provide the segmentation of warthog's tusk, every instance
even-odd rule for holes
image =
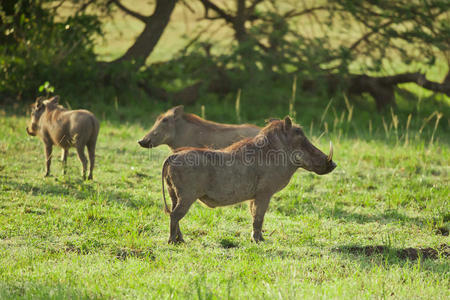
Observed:
[[[333,146],[331,140],[330,142],[330,150],[329,154],[327,158],[327,159],[330,163],[332,161],[333,153]]]

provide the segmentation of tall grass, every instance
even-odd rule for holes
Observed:
[[[241,113],[241,100],[240,102],[241,96],[241,89],[238,89],[237,95],[236,98],[235,106],[236,116],[237,122],[240,123],[242,122]]]
[[[343,98],[345,106],[340,108],[332,98],[324,108],[320,115],[319,122],[319,126],[315,128],[315,122],[312,120],[309,127],[309,134],[315,141],[319,141],[324,135],[331,135],[339,141],[343,136],[345,137],[354,135],[356,138],[375,139],[381,139],[388,143],[392,142],[395,146],[399,145],[408,146],[411,141],[411,129],[414,118],[416,119],[415,141],[422,141],[430,146],[435,142],[439,127],[440,122],[444,117],[444,113],[435,111],[425,118],[418,127],[418,118],[415,118],[413,112],[408,114],[405,121],[402,126],[400,116],[394,108],[390,108],[388,117],[384,114],[374,114],[368,121],[368,127],[360,126],[361,118],[355,119],[355,107],[350,102],[347,96],[343,94]],[[384,133],[382,139],[379,135],[379,128]],[[433,119],[435,119],[434,125],[430,125]],[[332,111],[332,115],[327,114]],[[423,133],[427,131],[426,135]]]
[[[201,105],[201,117],[204,119],[206,119],[205,105]]]
[[[292,94],[289,103],[289,114],[292,118],[296,119],[295,102],[297,87],[297,75],[294,75],[292,87]]]

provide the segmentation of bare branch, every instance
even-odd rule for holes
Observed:
[[[210,1],[208,0],[200,0],[204,7],[205,11],[204,18],[207,19],[213,20],[214,19],[219,19],[216,17],[209,17],[208,13],[209,9],[212,9],[219,17],[220,18],[224,19],[225,21],[229,23],[233,23],[234,21],[234,17],[226,12],[222,9]]]
[[[181,0],[181,2],[180,0],[181,4],[185,6],[191,13],[195,14],[195,9],[189,4],[188,4],[187,0]]]
[[[55,13],[56,12],[58,8],[59,8],[63,5],[66,0],[61,0],[56,6],[52,7],[52,9]]]
[[[254,0],[251,4],[247,9],[247,13],[248,15],[252,15],[257,5],[264,1],[265,0]]]
[[[428,80],[424,74],[418,73],[403,73],[405,74],[400,74],[392,76],[388,76],[378,79],[385,84],[397,84],[404,83],[413,82],[420,86],[424,88],[432,91],[447,94],[445,95],[450,96],[450,84],[445,82],[441,83],[436,82]]]
[[[317,6],[319,7],[315,7],[307,9],[301,11],[291,10],[285,13],[283,17],[284,18],[291,18],[301,16],[307,14],[309,14],[318,10],[325,10],[329,9],[325,6]]]
[[[76,11],[75,15],[79,15],[79,14],[84,12],[88,7],[89,6],[95,2],[95,0],[88,0],[90,1],[87,1]]]
[[[141,14],[131,10],[126,7],[118,0],[111,0],[110,3],[114,3],[120,10],[133,17],[145,23],[150,19],[150,16],[146,16],[142,15]]]
[[[352,51],[356,49],[363,41],[368,42],[369,37],[377,33],[380,29],[385,28],[393,24],[395,20],[391,20],[383,24],[378,27],[374,28],[370,31],[365,34],[351,45],[349,48],[350,51]]]

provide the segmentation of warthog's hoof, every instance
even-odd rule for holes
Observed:
[[[48,173],[45,173],[43,177],[45,178],[46,177],[50,177],[50,173],[46,172]]]
[[[264,242],[264,237],[263,239],[262,233],[258,232],[260,233],[254,233],[256,232],[252,233],[252,239],[255,243]]]
[[[185,242],[183,238],[178,237],[176,238],[170,238],[169,237],[168,244],[178,244],[185,243]]]

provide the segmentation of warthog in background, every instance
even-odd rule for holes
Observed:
[[[256,137],[240,141],[222,150],[215,150],[195,148],[182,148],[167,158],[163,165],[162,176],[163,195],[166,212],[170,213],[170,234],[169,243],[183,242],[183,238],[179,226],[179,222],[185,215],[193,203],[198,199],[211,208],[235,204],[243,201],[250,200],[250,211],[253,218],[253,230],[252,237],[255,242],[264,241],[261,231],[264,217],[272,195],[285,187],[296,170],[300,167],[321,175],[331,172],[336,166],[332,159],[332,146],[330,142],[330,155],[326,155],[310,143],[299,126],[292,125],[291,118],[287,117],[283,120],[274,120],[264,127]],[[166,181],[172,202],[172,212],[167,206],[164,191],[164,180]]]
[[[237,125],[223,124],[207,121],[193,114],[184,113],[183,106],[177,106],[160,115],[159,115],[155,123],[147,135],[137,142],[144,148],[152,148],[166,143],[172,150],[182,147],[194,147],[218,149],[226,147],[239,140],[250,137],[256,136],[261,128],[257,126],[248,124]]]
[[[86,110],[68,110],[58,104],[59,95],[45,101],[40,96],[33,105],[31,115],[31,120],[30,124],[26,129],[28,134],[32,136],[39,136],[45,145],[46,165],[46,171],[45,176],[49,176],[52,154],[53,144],[62,147],[62,154],[63,172],[66,173],[67,158],[70,147],[75,147],[79,158],[83,166],[82,177],[86,180],[87,159],[83,150],[87,145],[90,163],[90,169],[88,179],[92,179],[95,160],[95,150],[97,138],[99,130],[99,123],[93,114]]]

